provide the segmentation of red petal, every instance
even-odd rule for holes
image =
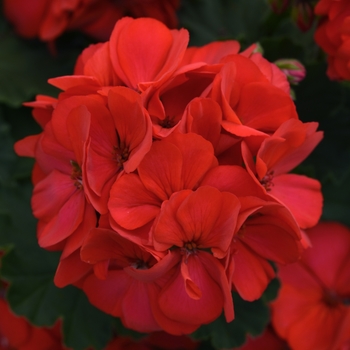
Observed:
[[[205,324],[213,321],[219,316],[222,311],[224,300],[223,292],[216,282],[208,272],[201,261],[200,256],[192,255],[187,259],[188,269],[193,282],[198,286],[202,293],[200,300],[194,300],[187,294],[183,277],[179,269],[177,274],[172,279],[162,290],[159,297],[159,306],[166,316],[173,320],[185,323],[196,325]],[[175,298],[178,302],[174,303]]]
[[[301,228],[307,228],[316,225],[320,218],[322,213],[323,201],[323,197],[321,191],[321,186],[318,181],[301,175],[287,174],[274,177],[273,184],[269,193],[276,198],[290,210]]]
[[[268,284],[275,275],[274,271],[270,263],[265,259],[256,254],[238,240],[232,247],[233,252],[232,259],[234,260],[235,268],[232,277],[233,284],[237,291],[244,300],[252,301],[259,299],[266,288]]]
[[[127,229],[132,230],[142,226],[154,219],[159,212],[161,204],[161,200],[151,192],[146,189],[138,176],[134,174],[125,174],[118,179],[111,188],[110,199],[108,205],[109,210],[112,217],[118,224]]]
[[[56,273],[54,278],[54,282],[56,286],[62,288],[70,284],[73,284],[85,276],[88,272],[92,270],[92,266],[81,261],[80,256],[80,249],[74,252],[74,253],[63,259],[61,259],[57,268]]]
[[[189,190],[182,190],[184,191],[177,192],[172,195],[169,201],[164,202],[161,207],[160,214],[154,224],[153,231],[153,243],[156,250],[163,251],[168,249],[173,246],[182,247],[185,242],[189,242],[188,238],[181,225],[177,219],[177,211],[183,200],[189,196],[193,192]]]
[[[131,172],[135,170],[143,158],[146,153],[150,150],[152,142],[152,124],[148,115],[142,106],[142,101],[140,95],[134,91],[123,87],[110,89],[108,97],[108,104],[113,117],[114,122],[118,135],[120,144],[125,146],[130,153],[127,159],[123,165],[126,172]],[[134,128],[136,124],[138,128]]]

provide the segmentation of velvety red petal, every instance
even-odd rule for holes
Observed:
[[[98,46],[86,62],[84,66],[84,74],[95,78],[100,86],[115,86],[123,84],[120,79],[119,79],[113,69],[112,64],[110,60],[109,42],[101,44],[97,44]],[[90,84],[93,84],[93,80]]]
[[[30,135],[18,141],[14,144],[14,149],[17,155],[26,157],[30,157],[34,158],[35,156],[35,151],[37,143],[40,137],[40,135]]]
[[[254,251],[264,258],[281,263],[288,263],[295,262],[299,257],[301,252],[300,239],[301,238],[299,229],[295,222],[289,213],[288,210],[281,206],[275,205],[268,206],[257,210],[258,215],[251,215],[245,223],[245,225],[239,235],[240,239]]]
[[[90,76],[78,75],[72,75],[70,76],[62,76],[48,79],[48,82],[52,85],[60,89],[61,90],[66,91],[69,89],[77,87],[82,87],[86,85],[93,87],[96,91],[100,86],[100,85],[95,77]]]
[[[294,104],[289,95],[280,90],[280,89],[263,82],[251,83],[246,85],[242,88],[238,106],[236,112],[243,124],[255,129],[266,132],[273,132],[285,121],[292,118],[298,118]]]
[[[118,179],[111,188],[110,199],[108,205],[109,210],[112,217],[118,224],[127,229],[131,230],[142,226],[154,219],[159,212],[161,204],[161,200],[151,192],[147,190],[137,175],[133,174],[125,174]]]
[[[122,317],[122,304],[124,296],[128,291],[132,283],[133,279],[122,271],[118,270],[113,271],[109,271],[108,276],[105,280],[100,280],[92,274],[87,277],[83,285],[83,289],[91,304],[103,311],[116,317]]]
[[[196,62],[204,62],[208,64],[216,64],[220,62],[222,58],[228,55],[237,54],[240,49],[240,45],[238,41],[230,40],[225,41],[218,41],[210,43],[201,47],[189,47],[186,51],[186,53],[182,63],[182,65],[188,64]]]
[[[184,200],[186,198],[193,192],[189,190],[183,190],[175,193],[171,196],[170,200],[163,203],[158,217],[154,224],[152,233],[153,237],[153,244],[155,248],[160,251],[166,250],[174,246],[181,247],[187,242],[191,241],[187,236],[177,218],[177,210]]]
[[[69,199],[77,190],[72,179],[68,176],[58,171],[54,170],[46,177],[35,186],[31,202],[34,216],[41,219],[48,221],[54,216],[56,216],[58,212],[65,204]]]
[[[44,229],[38,237],[38,242],[41,247],[48,247],[58,243],[72,234],[77,228],[81,222],[82,222],[85,208],[85,201],[84,194],[80,191],[76,191],[66,202],[62,208],[58,211],[57,215],[50,220],[46,225]]]
[[[68,150],[72,150],[72,140],[68,137],[67,132],[67,119],[70,112],[75,108],[84,105],[90,110],[90,105],[92,109],[95,108],[96,104],[104,104],[104,98],[98,95],[80,96],[74,96],[65,98],[60,100],[52,114],[52,126],[53,132],[57,140],[62,146]],[[89,114],[85,114],[86,116]]]
[[[350,250],[350,233],[348,228],[338,223],[332,222],[321,222],[320,224],[306,231],[311,241],[312,247],[311,249],[307,249],[303,255],[303,259],[306,263],[323,282],[329,288],[333,289],[341,280],[338,281],[338,275],[340,278],[344,271],[344,266],[348,265]],[[347,286],[343,292],[349,289]],[[340,293],[343,290],[339,290]]]
[[[80,248],[73,253],[67,257],[63,259],[61,259],[58,265],[54,278],[54,282],[56,286],[62,288],[68,285],[73,284],[82,278],[86,275],[92,270],[92,266],[80,260]]]
[[[130,286],[128,290],[123,299],[122,305],[123,317],[122,315],[123,324],[127,327],[138,331],[139,332],[149,333],[154,331],[161,330],[160,326],[158,324],[154,318],[153,314],[149,300],[150,296],[148,290],[149,289],[147,284],[134,280]],[[152,295],[151,295],[151,297],[157,297]]]
[[[94,208],[90,203],[86,203],[83,220],[78,227],[65,241],[65,245],[61,255],[61,259],[63,259],[70,255],[75,251],[80,248],[88,235],[91,229],[95,228],[97,224],[96,212]]]
[[[244,300],[253,301],[261,297],[268,284],[275,275],[272,265],[265,259],[256,254],[238,240],[232,245],[232,258],[234,261],[235,266],[232,277],[232,282],[237,291]]]
[[[289,174],[285,174],[274,177],[273,184],[269,193],[276,198],[290,210],[301,228],[308,228],[316,225],[320,218],[322,213],[323,202],[323,198],[319,181],[301,175]]]
[[[183,188],[183,181],[182,177],[183,167],[183,156],[179,148],[173,144],[168,142],[159,141],[153,143],[150,151],[145,156],[138,169],[139,176],[144,186],[156,196],[163,201],[169,198],[171,194],[180,190]]]
[[[191,189],[198,186],[199,182],[208,170],[217,165],[217,160],[215,156],[212,144],[199,135],[192,133],[187,134],[172,134],[165,140],[174,144],[181,151],[182,157],[182,173],[183,189]],[[176,167],[175,163],[172,167]]]
[[[159,297],[159,306],[166,316],[174,320],[195,325],[204,324],[211,322],[217,318],[222,311],[224,300],[223,294],[220,287],[208,272],[201,261],[199,256],[191,255],[187,261],[189,273],[194,283],[198,286],[202,293],[201,299],[197,300],[193,299],[187,294],[183,277],[179,269],[178,273],[174,277],[162,290]],[[174,303],[174,298],[180,302]]]
[[[206,98],[194,98],[188,105],[184,114],[183,119],[186,124],[186,128],[187,132],[192,132],[202,136],[204,138],[212,143],[213,147],[219,142],[221,129],[222,113],[219,105],[214,100]]]
[[[226,191],[234,194],[239,197],[246,196],[253,196],[261,198],[266,198],[265,194],[261,187],[254,181],[244,168],[240,166],[229,166],[223,165],[214,168],[209,171],[205,176],[201,182],[202,186],[208,185],[216,188],[222,191]]]
[[[335,341],[338,328],[341,323],[343,315],[342,315],[341,311],[336,308],[332,309],[326,308],[322,303],[308,308],[308,310],[304,309],[304,313],[302,318],[289,329],[288,340],[292,348],[303,350],[314,349],[324,350],[335,349],[333,345]]]
[[[128,158],[124,163],[123,167],[126,172],[131,172],[135,170],[143,158],[146,153],[150,150],[152,142],[152,126],[151,121],[147,113],[142,106],[142,101],[140,95],[134,91],[128,88],[118,87],[110,90],[108,97],[108,104],[113,117],[114,123],[118,134],[119,144],[127,148],[129,153]],[[139,126],[135,129],[135,125]]]

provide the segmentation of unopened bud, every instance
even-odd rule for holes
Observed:
[[[299,28],[300,30],[305,31],[309,30],[312,25],[313,22],[315,17],[313,9],[313,7],[310,3],[302,1],[294,5],[292,9],[292,17],[295,22]]]
[[[290,84],[295,85],[296,85],[305,78],[306,72],[306,70],[302,63],[295,59],[280,59],[274,62],[281,71],[286,75],[288,80]]]

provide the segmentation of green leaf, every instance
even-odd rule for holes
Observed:
[[[240,346],[245,342],[247,334],[251,334],[253,336],[257,336],[263,332],[270,318],[267,302],[272,300],[276,297],[279,286],[279,282],[275,279],[270,284],[260,299],[252,302],[244,301],[237,293],[233,293],[235,315],[235,319],[230,323],[226,322],[224,315],[222,315],[216,320],[210,324],[201,327],[191,335],[195,340],[203,340],[210,339],[213,347],[216,349],[231,348]]]

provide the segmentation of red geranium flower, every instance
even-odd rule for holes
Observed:
[[[330,79],[339,80],[350,80],[350,3],[346,0],[320,0],[315,8],[315,14],[322,16],[318,27],[315,33],[315,41],[328,55],[328,67],[327,74]]]
[[[278,200],[289,208],[296,219],[301,228],[306,228],[314,226],[319,221],[322,210],[322,195],[320,189],[320,183],[316,180],[304,176],[293,174],[286,174],[302,162],[311,152],[321,140],[323,136],[323,132],[316,132],[317,123],[303,123],[295,119],[290,119],[282,124],[275,133],[263,141],[256,155],[251,153],[247,145],[243,142],[242,147],[243,159],[250,174],[263,186],[267,193]]]
[[[278,299],[272,303],[272,317],[273,325],[277,333],[288,342],[292,349],[299,350],[317,349],[322,350],[341,350],[350,340],[350,308],[349,304],[350,290],[350,230],[340,224],[331,222],[324,222],[306,231],[313,245],[304,252],[300,261],[294,264],[280,268],[279,274],[282,284]]]

